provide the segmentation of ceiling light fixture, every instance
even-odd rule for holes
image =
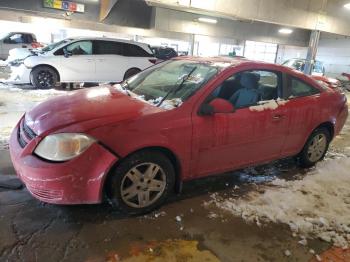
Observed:
[[[218,20],[209,18],[201,17],[197,19],[199,20],[198,21],[206,23],[216,24],[218,22],[216,21]]]
[[[350,3],[348,3],[344,5],[344,9],[345,8],[350,10]]]
[[[294,31],[292,29],[284,28],[283,28],[279,30],[279,33],[284,34],[290,34]]]

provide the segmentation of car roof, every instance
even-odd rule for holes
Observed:
[[[220,67],[235,67],[242,64],[248,64],[246,63],[257,65],[266,65],[279,66],[277,65],[272,63],[268,63],[259,61],[255,61],[240,57],[224,57],[220,56],[214,57],[206,57],[186,56],[180,56],[172,59],[177,60],[182,60],[195,61],[201,63],[223,65]]]
[[[80,36],[82,37],[70,37],[66,39],[71,39],[72,41],[83,40],[94,40],[107,41],[111,41],[127,43],[133,44],[141,46],[148,46],[147,44],[130,40],[122,39],[113,38],[103,37],[86,37]]]

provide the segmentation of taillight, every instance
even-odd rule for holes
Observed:
[[[157,62],[157,59],[149,59],[149,63],[150,62],[154,64],[158,63]]]
[[[32,48],[39,48],[43,47],[43,45],[37,42],[34,42],[31,44]]]

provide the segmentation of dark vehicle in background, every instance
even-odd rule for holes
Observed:
[[[5,60],[8,58],[10,50],[16,48],[22,48],[30,50],[39,48],[43,47],[43,45],[37,42],[37,39],[35,35],[31,33],[13,32],[6,34],[0,39],[0,59]]]
[[[292,59],[285,61],[282,65],[292,68],[296,69],[295,70],[303,72],[305,68],[306,60],[307,59],[301,59],[297,58],[299,59]],[[312,75],[317,76],[323,76],[325,75],[325,71],[324,64],[321,62],[316,60],[312,68]]]
[[[178,56],[178,54],[175,50],[174,48],[168,47],[156,46],[152,46],[151,49],[153,52],[156,58],[160,60],[167,60]]]

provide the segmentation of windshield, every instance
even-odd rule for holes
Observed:
[[[198,90],[209,80],[218,73],[219,67],[210,64],[194,61],[174,60],[176,61],[167,61],[156,65],[140,73],[129,79],[122,84],[122,87],[130,90],[140,98],[154,105],[169,109],[180,106],[180,105]]]
[[[57,42],[51,44],[43,48],[41,51],[46,52],[51,51],[57,47],[61,46],[62,45],[72,41],[72,39],[67,39]]]

